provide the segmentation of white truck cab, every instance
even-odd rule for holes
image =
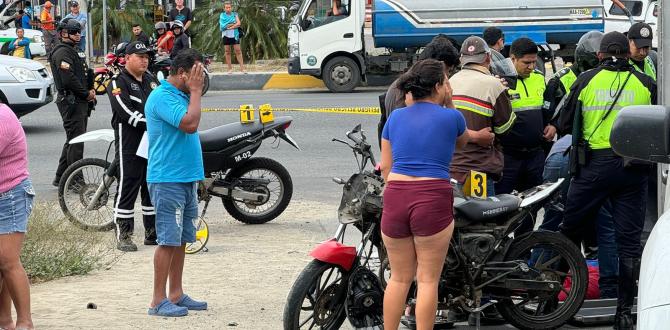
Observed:
[[[350,91],[361,83],[362,76],[361,72],[365,72],[364,45],[365,1],[356,0],[341,0],[341,7],[345,10],[337,16],[332,15],[332,0],[304,0],[289,29],[288,35],[289,51],[289,74],[306,74],[321,77],[328,88],[333,91]]]

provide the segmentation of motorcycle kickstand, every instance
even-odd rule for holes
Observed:
[[[497,303],[497,301],[495,300],[490,300],[489,302],[485,303],[485,304],[471,310],[471,312],[475,312],[476,324],[476,330],[480,330],[480,321],[481,311],[482,311],[486,308]]]

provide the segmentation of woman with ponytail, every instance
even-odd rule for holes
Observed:
[[[454,149],[465,145],[469,138],[464,117],[458,110],[443,107],[444,104],[451,104],[451,88],[442,62],[430,58],[417,63],[399,79],[398,86],[406,94],[411,94],[414,104],[391,113],[382,133],[382,172],[386,183],[382,221],[382,235],[393,271],[385,291],[384,304],[384,319],[385,329],[397,329],[404,310],[408,290],[415,277],[418,285],[416,311],[417,329],[433,329],[437,303],[438,283],[453,231],[453,194],[450,182],[449,168]]]

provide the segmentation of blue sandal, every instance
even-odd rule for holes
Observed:
[[[148,309],[148,315],[156,316],[171,317],[180,317],[188,315],[188,309],[185,307],[181,307],[176,305],[171,302],[166,298],[159,303],[156,307]]]
[[[185,307],[189,310],[207,310],[207,302],[194,300],[184,293],[181,298],[176,302],[176,305],[181,307]]]

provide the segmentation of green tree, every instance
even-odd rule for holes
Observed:
[[[122,41],[129,41],[133,39],[132,28],[132,24],[139,24],[149,36],[153,30],[153,23],[149,18],[152,13],[152,6],[148,5],[141,1],[125,1],[125,6],[121,9],[121,0],[107,0],[107,18],[108,48]],[[93,47],[97,50],[102,50],[104,37],[103,32],[103,24],[102,20],[103,16],[102,0],[93,0],[92,5],[91,15],[93,38]],[[104,53],[110,50],[103,50]]]
[[[288,6],[289,1],[257,0],[245,0],[233,6],[233,11],[238,13],[241,21],[241,29],[245,35],[241,40],[241,47],[246,61],[253,62],[258,59],[274,59],[287,57],[287,38],[288,24],[282,22],[276,9],[280,5]],[[204,53],[216,54],[218,59],[222,59],[224,55],[221,32],[219,25],[219,16],[223,11],[223,1],[218,0],[208,7],[202,6],[194,11],[194,21],[190,29],[193,36],[193,47]]]

